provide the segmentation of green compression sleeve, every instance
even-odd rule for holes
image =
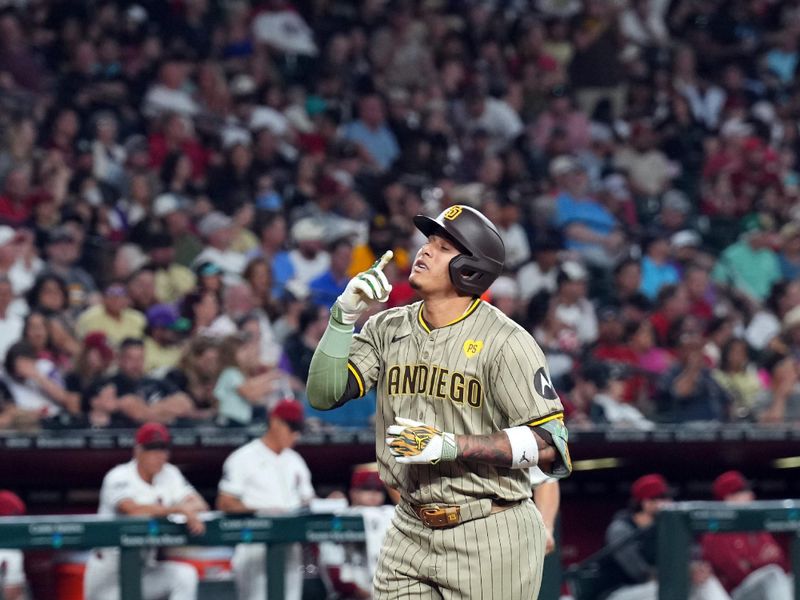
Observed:
[[[345,325],[331,318],[327,328],[320,341],[314,353],[310,366],[307,384],[307,393],[310,404],[318,410],[327,410],[333,408],[340,399],[346,388],[348,379],[348,370],[347,363],[354,329],[352,325]]]

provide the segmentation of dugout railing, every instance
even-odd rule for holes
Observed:
[[[794,599],[800,600],[800,504],[800,500],[781,500],[777,501],[756,501],[745,504],[718,502],[680,502],[662,510],[656,518],[657,552],[657,567],[659,586],[659,600],[687,600],[690,596],[690,581],[689,566],[697,536],[707,533],[724,533],[742,531],[762,531],[791,534],[791,564],[795,579]],[[603,549],[565,571],[565,577],[576,600],[603,600],[612,590],[606,577],[612,570],[613,554],[620,548],[635,539],[642,532],[634,532],[629,536]]]
[[[363,520],[361,516],[302,513],[279,516],[245,515],[227,515],[215,512],[204,514],[206,530],[202,536],[189,535],[182,518],[153,519],[133,517],[119,518],[106,518],[95,516],[64,516],[8,517],[0,518],[0,547],[24,550],[41,550],[84,549],[114,547],[120,548],[120,600],[141,600],[142,549],[182,546],[231,546],[242,543],[258,543],[267,545],[267,596],[268,600],[283,599],[286,545],[295,542],[307,543],[328,542],[363,542],[365,538]]]

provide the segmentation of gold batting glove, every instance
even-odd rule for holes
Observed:
[[[441,431],[434,427],[412,420],[396,416],[396,425],[389,426],[386,431],[386,442],[389,450],[399,464],[436,464],[441,461],[454,461],[457,457],[457,447],[454,434]]]

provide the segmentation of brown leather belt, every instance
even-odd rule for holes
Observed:
[[[520,504],[523,500],[484,499],[471,502],[464,505],[426,504],[421,505],[407,504],[410,510],[425,526],[435,529],[452,527],[468,521],[480,518],[506,510]]]

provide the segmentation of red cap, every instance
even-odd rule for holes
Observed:
[[[112,361],[114,354],[112,349],[108,342],[106,334],[100,331],[93,331],[84,337],[84,344],[86,348],[93,348],[98,350],[105,361]]]
[[[649,500],[666,497],[670,495],[669,487],[664,477],[659,474],[649,474],[641,477],[634,482],[631,487],[631,495],[636,501],[641,502],[645,500]]]
[[[171,437],[169,431],[165,426],[159,423],[151,422],[142,425],[137,431],[135,437],[136,444],[148,449],[161,449],[166,448],[170,445]]]
[[[353,489],[365,490],[384,491],[385,489],[378,472],[376,463],[372,463],[367,465],[361,465],[356,467],[351,477],[350,487]]]
[[[304,411],[301,403],[292,399],[284,399],[277,403],[270,413],[270,417],[279,419],[287,423],[289,426],[298,430],[302,428],[304,417]]]
[[[740,472],[733,470],[724,473],[717,477],[713,484],[713,493],[715,498],[720,501],[724,500],[729,496],[736,493],[750,489],[748,482]]]
[[[18,516],[26,514],[26,507],[23,501],[14,493],[8,490],[0,490],[0,516]]]

